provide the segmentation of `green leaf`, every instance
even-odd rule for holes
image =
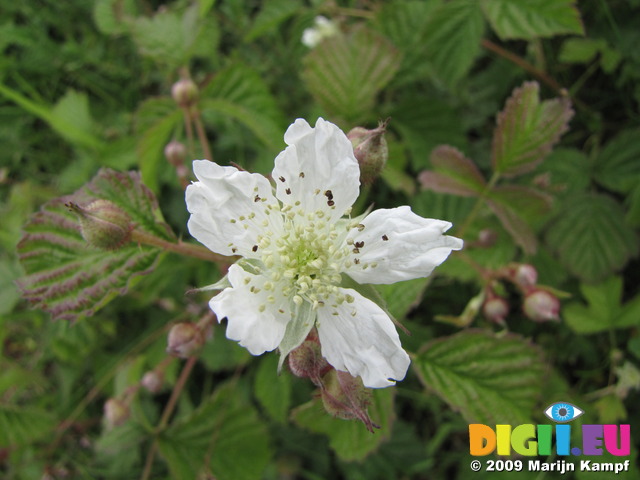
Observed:
[[[507,101],[504,110],[497,116],[497,125],[494,133],[492,149],[492,160],[494,170],[502,175],[509,176],[519,175],[533,170],[550,152],[552,148],[559,140],[561,136],[568,128],[568,123],[573,114],[569,100],[565,98],[558,98],[541,102],[539,98],[539,86],[537,82],[525,82],[522,87],[515,89],[512,95]]]
[[[547,232],[546,241],[569,271],[585,282],[595,282],[620,269],[625,265],[629,258],[638,252],[638,244],[635,232],[625,224],[624,213],[620,205],[608,196],[599,194],[584,194],[568,199]]]
[[[326,39],[313,49],[304,60],[304,68],[302,76],[307,88],[318,102],[330,115],[338,117],[349,123],[358,123],[372,110],[376,96],[394,76],[400,64],[400,55],[393,45],[383,36],[364,28],[359,28],[347,36],[337,35]]]
[[[467,74],[481,51],[480,43],[483,35],[485,26],[481,10],[476,0],[459,0],[454,2],[446,2],[431,14],[425,28],[424,40],[426,51],[426,57],[432,66],[434,76],[445,86],[453,88],[459,80]]]
[[[264,471],[271,458],[268,435],[265,425],[260,421],[254,408],[242,395],[231,382],[217,388],[216,392],[188,417],[180,419],[168,428],[159,439],[158,445],[161,454],[169,466],[173,480],[194,480],[201,471],[208,471],[221,480],[246,480],[261,479]]]
[[[291,400],[291,377],[287,372],[277,375],[278,359],[277,355],[267,355],[260,359],[260,364],[257,371],[254,383],[254,389],[255,395],[262,406],[272,418],[281,423],[285,423],[288,417]]]
[[[596,285],[581,284],[580,289],[583,296],[587,301],[587,305],[576,302],[567,305],[563,310],[562,314],[568,325],[577,333],[586,334],[596,333],[618,328],[624,328],[640,325],[640,295],[636,295],[634,298],[622,305],[622,279],[617,276],[613,276]]]
[[[136,230],[167,240],[174,238],[163,222],[155,197],[141,182],[138,173],[121,173],[103,168],[90,183],[72,195],[53,199],[42,207],[24,227],[25,234],[18,245],[19,258],[27,275],[18,282],[23,295],[35,307],[49,312],[54,319],[76,320],[93,314],[118,294],[124,294],[140,276],[152,271],[161,252],[158,248],[130,243],[116,250],[104,250],[91,246],[83,239],[77,217],[64,205],[72,202],[84,207],[97,199],[107,199],[128,214]]]
[[[419,278],[411,280],[385,285],[376,285],[375,287],[378,291],[386,304],[387,311],[396,319],[400,320],[404,319],[411,310],[419,304],[431,278]]]
[[[341,420],[328,415],[324,409],[320,400],[315,399],[295,409],[292,413],[292,417],[299,426],[313,432],[328,435],[330,446],[343,461],[363,460],[367,455],[376,450],[383,441],[389,438],[394,417],[393,404],[394,390],[390,388],[373,390],[373,400],[369,408],[369,414],[374,423],[380,426],[380,430],[371,435],[363,423],[355,420]]]
[[[251,27],[244,37],[245,42],[251,42],[275,30],[286,20],[300,9],[300,3],[294,0],[274,0],[264,3],[262,9],[255,18]]]
[[[549,37],[561,34],[585,34],[579,11],[575,5],[576,0],[481,0],[481,4],[487,18],[495,32],[504,40],[511,39],[521,39],[530,40],[540,37]]]
[[[483,193],[486,187],[486,183],[484,178],[475,164],[458,150],[447,145],[441,145],[432,151],[430,159],[433,171],[423,171],[419,176],[419,181],[423,188],[432,190],[441,193],[445,193],[466,196],[477,196]]]
[[[0,447],[16,447],[28,444],[51,434],[55,423],[53,416],[45,410],[33,408],[25,408],[14,406],[0,404]]]
[[[594,179],[602,185],[611,190],[625,194],[629,192],[640,184],[640,142],[637,141],[640,134],[640,130],[636,129],[631,129],[622,132],[609,142],[605,146],[599,154],[595,166],[595,172]]]
[[[539,350],[518,335],[497,336],[489,332],[468,330],[449,337],[436,340],[425,346],[424,351],[418,355],[413,364],[423,384],[436,393],[453,408],[460,411],[466,421],[488,424],[518,424],[529,423],[541,390],[543,376],[546,369]]]
[[[518,185],[495,187],[490,193],[487,200],[490,207],[500,220],[502,224],[519,246],[528,254],[534,254],[537,249],[537,238],[530,224],[532,220],[539,219],[550,210],[552,198],[548,195],[532,188]]]

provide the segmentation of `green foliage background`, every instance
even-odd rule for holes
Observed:
[[[214,0],[158,2],[138,0],[44,1],[0,3],[0,219],[0,477],[10,479],[196,479],[301,479],[482,478],[491,475],[469,471],[467,423],[547,423],[543,412],[553,401],[571,401],[587,413],[573,423],[628,423],[632,425],[632,470],[621,478],[637,478],[640,369],[640,265],[637,258],[640,221],[640,0],[472,0],[376,1]],[[224,326],[217,325],[182,388],[178,389],[183,360],[166,360],[166,331],[176,321],[196,321],[207,313],[208,292],[185,295],[185,291],[216,282],[221,274],[217,264],[167,253],[143,263],[154,271],[133,281],[134,269],[108,274],[115,286],[95,302],[102,309],[76,322],[52,321],[45,303],[34,309],[21,297],[18,282],[57,257],[46,249],[37,262],[19,264],[16,247],[42,204],[80,189],[118,202],[119,194],[92,179],[101,168],[137,171],[160,205],[147,198],[151,231],[164,221],[177,237],[190,241],[180,174],[164,159],[163,148],[173,138],[188,144],[189,159],[204,157],[202,144],[188,141],[182,111],[170,97],[171,86],[186,72],[199,84],[198,108],[215,161],[269,174],[287,126],[296,118],[327,118],[346,131],[358,125],[372,128],[388,117],[389,161],[379,180],[363,194],[359,208],[410,205],[419,215],[450,220],[466,242],[465,255],[454,255],[429,279],[381,287],[375,292],[413,334],[400,336],[414,360],[406,379],[395,387],[375,392],[368,412],[381,428],[371,435],[360,422],[334,419],[325,414],[309,383],[286,372],[276,378],[276,353],[256,358],[224,337]],[[522,314],[522,294],[505,284],[502,293],[512,306],[504,328],[479,313],[489,276],[512,262],[533,264],[540,282],[562,298],[561,322],[535,323]],[[320,13],[338,23],[340,33],[311,48],[301,44],[302,35]],[[130,418],[122,425],[108,430],[102,420],[104,401],[131,395]],[[138,387],[144,373],[161,364],[166,367],[164,389],[155,396]],[[103,258],[83,258],[95,275],[110,264]],[[174,391],[182,392],[169,419],[162,415]],[[147,254],[151,249],[128,248],[112,258]],[[570,115],[568,103],[575,112],[560,143],[549,153]],[[555,478],[553,474],[522,474],[522,478]],[[55,201],[47,207],[55,213],[64,207]],[[135,213],[135,198],[123,206]],[[481,244],[487,231],[495,241]],[[574,478],[600,478],[579,472]]]

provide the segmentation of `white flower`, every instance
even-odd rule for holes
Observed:
[[[302,43],[309,48],[313,48],[319,44],[324,39],[337,34],[339,30],[336,24],[332,21],[323,16],[316,16],[314,20],[314,26],[303,31],[302,39]]]
[[[349,213],[359,191],[359,169],[351,143],[338,127],[320,118],[313,129],[305,120],[297,119],[283,136],[288,147],[276,157],[273,174],[275,189],[265,177],[202,160],[193,161],[193,168],[198,180],[187,188],[186,199],[190,217],[188,227],[191,235],[217,254],[245,257],[229,269],[227,287],[209,302],[219,319],[228,318],[227,337],[237,341],[255,356],[279,348],[283,359],[305,339],[312,327],[317,326],[323,356],[334,368],[361,377],[365,386],[377,388],[391,385],[405,376],[410,360],[401,346],[398,334],[391,320],[382,308],[353,289],[340,286],[346,274],[358,283],[385,284],[427,276],[454,250],[462,248],[462,240],[442,234],[452,225],[445,221],[421,218],[407,206],[377,210],[356,219],[342,218]]]

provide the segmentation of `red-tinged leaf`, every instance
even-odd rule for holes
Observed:
[[[138,277],[152,271],[161,252],[158,248],[130,243],[116,250],[104,250],[91,246],[84,240],[76,214],[70,211],[65,205],[71,203],[84,206],[98,199],[108,200],[127,213],[137,230],[168,240],[174,237],[165,223],[164,225],[154,194],[141,183],[139,173],[121,173],[103,168],[91,182],[72,195],[56,198],[44,205],[24,227],[25,233],[18,245],[19,258],[27,275],[17,282],[24,297],[35,307],[49,312],[54,319],[77,320],[93,314],[116,295],[125,293]]]
[[[494,133],[492,151],[492,160],[494,170],[504,176],[514,176],[529,172],[541,163],[568,128],[568,123],[573,115],[569,100],[565,98],[558,98],[541,102],[539,98],[539,85],[535,82],[525,82],[522,87],[515,89],[511,97],[507,100],[504,110],[498,115],[496,128]]]
[[[471,196],[480,195],[486,187],[486,183],[484,178],[474,163],[455,148],[447,145],[443,145],[434,149],[431,154],[430,161],[434,171],[423,171],[419,176],[419,181],[423,188],[432,190],[437,192],[455,194],[465,196]]]

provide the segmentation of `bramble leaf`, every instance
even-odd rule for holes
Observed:
[[[432,151],[430,159],[433,171],[423,171],[419,176],[419,181],[423,188],[435,191],[441,193],[446,193],[467,196],[476,196],[482,194],[487,183],[475,164],[458,150],[447,145],[441,145]]]
[[[15,447],[28,444],[49,434],[55,426],[55,422],[53,416],[48,412],[42,409],[30,408],[25,408],[9,405],[0,404],[0,447]]]
[[[638,142],[638,138],[640,130],[635,129],[631,129],[622,132],[609,142],[605,146],[601,151],[595,164],[595,174],[594,179],[599,183],[609,189],[617,192],[627,194],[640,184],[640,142]]]
[[[545,370],[540,351],[524,339],[516,335],[510,335],[499,337],[491,333],[477,330],[468,330],[449,337],[436,340],[425,346],[424,351],[418,355],[413,364],[423,384],[436,393],[453,408],[459,411],[468,422],[476,422],[490,425],[501,424],[515,424],[529,423],[537,398],[541,392],[542,378]]]
[[[515,176],[531,171],[546,157],[568,127],[568,123],[573,114],[569,100],[565,98],[558,98],[539,102],[539,85],[535,82],[525,82],[522,87],[515,89],[511,97],[507,100],[504,110],[498,114],[496,128],[494,133],[492,149],[492,161],[494,170],[504,176]]]
[[[624,213],[620,205],[608,196],[597,194],[577,195],[564,203],[563,208],[551,226],[546,236],[547,243],[555,250],[560,260],[570,272],[587,282],[594,282],[622,268],[628,260],[638,252],[638,244],[635,232],[625,224]]]
[[[25,233],[18,245],[19,258],[27,275],[18,282],[24,297],[35,307],[49,312],[54,319],[78,320],[93,314],[118,294],[124,294],[137,278],[152,271],[161,252],[158,248],[130,243],[116,250],[103,250],[89,245],[83,238],[77,216],[64,205],[73,203],[84,206],[98,199],[108,200],[126,213],[137,230],[167,240],[173,239],[173,235],[162,219],[155,197],[150,190],[143,185],[137,173],[121,173],[108,169],[102,169],[91,182],[72,195],[56,198],[44,205],[24,227]]]
[[[640,325],[640,295],[621,305],[622,295],[622,279],[617,276],[613,276],[602,282],[594,285],[583,284],[579,287],[583,296],[587,301],[588,305],[576,302],[568,305],[563,309],[563,316],[567,323],[575,332],[583,334],[595,333],[617,328],[622,328]]]
[[[233,383],[227,383],[221,387],[196,410],[190,415],[177,421],[162,434],[158,443],[160,452],[167,463],[174,479],[179,480],[194,480],[202,472],[207,472],[222,480],[245,480],[260,479],[271,458],[266,426],[260,420],[254,407],[242,397],[241,391],[234,389]]]
[[[488,20],[495,31],[503,40],[510,39],[519,39],[530,40],[540,37],[548,37],[560,34],[585,34],[579,12],[575,5],[575,0],[482,0],[481,5]]]
[[[311,51],[305,59],[305,66],[302,76],[309,91],[326,111],[351,123],[357,123],[372,109],[376,95],[381,91],[394,76],[400,65],[400,56],[398,51],[387,39],[372,31],[363,28],[359,28],[347,36],[337,35],[324,40]]]

